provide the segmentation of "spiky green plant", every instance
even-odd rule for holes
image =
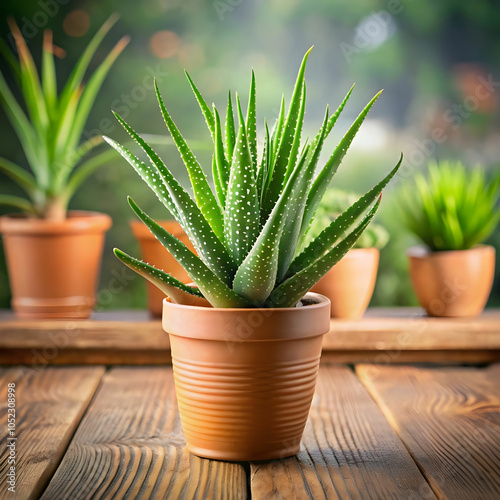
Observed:
[[[330,116],[327,108],[322,126],[312,141],[301,144],[306,92],[304,77],[309,50],[303,58],[287,114],[283,99],[279,116],[271,133],[266,124],[263,154],[258,158],[257,149],[256,90],[255,77],[252,71],[249,101],[245,119],[237,94],[236,101],[237,128],[235,123],[231,93],[228,98],[226,118],[223,126],[218,109],[209,107],[188,74],[188,79],[208,126],[214,145],[212,167],[214,191],[210,185],[204,172],[169,115],[157,86],[156,92],[163,118],[186,166],[191,182],[194,198],[179,184],[157,154],[116,112],[116,118],[149,158],[150,164],[144,163],[125,147],[106,137],[106,141],[128,161],[182,226],[196,249],[198,256],[156,223],[129,198],[130,205],[137,215],[186,270],[198,288],[190,288],[167,274],[116,249],[115,254],[121,261],[156,285],[169,296],[177,289],[204,297],[215,307],[292,307],[348,251],[371,220],[379,205],[381,191],[397,171],[401,162],[380,182],[342,214],[302,251],[297,251],[324,194],[362,122],[380,94],[372,99],[354,122],[315,178],[315,173],[324,141],[331,131],[351,94],[351,88],[336,112]]]
[[[24,99],[27,115],[16,99],[0,72],[0,100],[7,116],[18,137],[32,173],[5,158],[0,158],[0,170],[13,179],[27,194],[27,198],[10,195],[0,195],[0,203],[14,206],[41,218],[59,220],[65,218],[69,200],[75,191],[92,172],[112,157],[112,150],[106,150],[88,159],[87,154],[103,141],[99,134],[81,142],[85,124],[99,90],[113,63],[128,43],[128,37],[123,37],[90,76],[84,85],[83,80],[89,64],[104,37],[115,23],[118,17],[114,14],[105,22],[92,39],[74,67],[66,83],[58,95],[52,38],[52,34],[48,29],[44,34],[41,77],[39,75],[31,54],[19,29],[13,20],[8,20],[19,56],[18,60],[4,41],[0,39],[0,52],[11,67]]]
[[[413,182],[402,189],[400,202],[408,229],[433,251],[463,250],[472,248],[486,239],[494,230],[500,221],[499,192],[500,175],[490,182],[481,168],[467,169],[460,161],[431,162],[428,167],[428,177],[421,173],[416,174]]]
[[[323,230],[336,218],[340,216],[347,208],[357,201],[359,195],[355,193],[345,191],[334,188],[329,188],[325,193],[305,236],[303,246],[307,245],[313,240],[320,235]],[[390,237],[388,231],[381,224],[372,222],[360,236],[352,248],[372,248],[383,249],[387,244]]]

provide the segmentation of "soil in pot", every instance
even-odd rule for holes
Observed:
[[[332,318],[351,319],[358,319],[362,317],[366,310],[372,297],[376,281],[379,261],[379,250],[375,248],[351,249],[311,290],[326,296],[331,300],[331,314]]]
[[[414,247],[408,250],[410,273],[413,286],[420,304],[430,316],[457,317],[470,317],[480,315],[487,302],[493,283],[495,267],[495,250],[493,246],[482,245],[468,250],[432,252],[425,247],[421,246]]]
[[[234,461],[266,460],[283,458],[297,453],[315,389],[323,335],[329,331],[330,305],[327,298],[317,294],[307,294],[302,307],[275,309],[220,309],[172,304],[165,300],[163,304],[163,326],[170,336],[174,377],[181,421],[189,450],[196,455],[214,459]]]
[[[148,263],[170,274],[184,283],[192,281],[187,273],[184,269],[168,251],[163,247],[149,230],[146,225],[139,221],[131,221],[130,225],[134,236],[138,239],[143,260]],[[154,317],[161,317],[162,313],[162,304],[163,300],[166,296],[155,286],[148,281],[147,284],[148,309]],[[175,221],[158,221],[159,224],[181,241],[194,252],[194,247],[180,225]]]
[[[105,233],[111,226],[112,221],[108,215],[92,212],[76,212],[69,212],[67,219],[60,221],[54,221],[16,216],[5,216],[0,219],[0,232],[2,232],[12,294],[12,306],[17,315],[24,318],[89,318],[96,301],[96,290],[102,254]]]

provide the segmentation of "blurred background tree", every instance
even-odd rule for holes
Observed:
[[[406,158],[399,175],[385,194],[379,218],[392,234],[389,245],[382,251],[379,277],[372,305],[412,305],[416,303],[408,278],[405,249],[415,242],[404,230],[394,198],[399,185],[411,181],[414,171],[425,168],[428,158],[458,158],[471,166],[482,165],[493,173],[499,168],[500,136],[499,122],[500,66],[500,5],[495,0],[442,0],[436,3],[429,0],[311,0],[303,3],[296,0],[89,0],[3,0],[0,5],[0,36],[10,44],[6,18],[14,16],[35,55],[40,55],[44,28],[53,30],[55,44],[65,50],[65,56],[56,62],[58,74],[65,78],[91,35],[113,11],[122,17],[101,48],[102,58],[121,34],[131,34],[132,40],[103,86],[86,128],[89,136],[97,131],[122,141],[124,134],[111,115],[112,108],[143,133],[166,134],[151,86],[155,75],[170,111],[184,135],[193,140],[198,158],[209,167],[208,134],[182,69],[187,69],[208,101],[224,106],[229,88],[247,96],[250,67],[255,69],[259,89],[258,120],[275,121],[282,92],[288,99],[303,52],[315,45],[308,67],[308,102],[305,134],[313,134],[322,121],[325,99],[334,109],[354,81],[356,89],[330,140],[332,147],[371,96],[381,88],[386,89],[352,146],[334,182],[337,187],[357,192],[368,188],[395,163],[402,149]],[[130,193],[150,213],[159,219],[170,217],[125,162],[118,158],[94,174],[72,201],[72,208],[107,212],[115,222],[107,237],[101,276],[98,308],[143,308],[146,304],[144,283],[116,261],[110,249],[115,246],[139,254],[127,222],[133,217],[125,198]],[[1,114],[0,154],[23,165],[24,158],[5,116]],[[177,176],[184,169],[175,149],[167,141],[162,151],[164,159]],[[9,307],[10,294],[4,260],[0,254],[0,307]],[[500,287],[497,279],[489,305],[500,305]],[[0,192],[15,192],[17,188],[2,176]],[[500,235],[498,230],[490,242],[500,249]],[[0,69],[11,83],[9,71],[3,60]]]

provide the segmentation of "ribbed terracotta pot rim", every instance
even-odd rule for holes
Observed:
[[[101,232],[109,229],[112,224],[112,220],[110,216],[104,213],[89,211],[69,211],[66,219],[60,221],[56,221],[29,217],[23,214],[11,214],[0,217],[0,233],[7,235],[19,234],[22,235],[35,235],[89,233]]]
[[[139,239],[156,239],[155,237],[148,228],[142,221],[136,220],[130,220],[129,224],[130,224],[131,229],[134,236]],[[185,233],[182,228],[178,222],[174,220],[170,219],[171,220],[156,220],[156,222],[168,231],[173,235],[177,237]]]
[[[303,299],[312,302],[298,307],[282,308],[217,308],[175,304],[164,299],[162,325],[165,331],[172,335],[183,337],[226,342],[233,339],[235,335],[242,341],[249,342],[282,341],[305,338],[323,335],[329,331],[330,321],[330,299],[320,294],[308,292]],[[317,313],[323,309],[327,309],[328,313],[324,315],[325,319],[318,321]],[[300,316],[300,321],[294,322],[290,319],[291,315]],[[243,333],[239,337],[235,327],[240,328]],[[204,327],[208,320],[211,324],[209,328]],[[304,321],[309,325],[307,329],[303,328]],[[286,314],[287,322],[282,320]]]
[[[448,255],[456,255],[470,253],[478,253],[487,249],[495,248],[491,245],[483,244],[479,244],[470,249],[458,250],[454,250],[434,251],[425,245],[416,245],[411,247],[407,249],[406,253],[408,257],[415,258],[434,258],[444,257]]]

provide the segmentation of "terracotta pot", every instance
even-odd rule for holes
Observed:
[[[379,250],[375,248],[351,249],[311,290],[326,296],[331,300],[331,316],[335,318],[350,319],[358,319],[362,317],[366,310],[373,294],[377,275],[379,260]]]
[[[2,233],[12,292],[12,306],[18,316],[26,318],[89,318],[96,301],[95,295],[105,234],[112,222],[109,216],[102,213],[70,211],[66,220],[57,221],[29,218],[19,215],[0,217],[0,232]]]
[[[220,309],[172,304],[165,300],[163,304],[163,326],[170,336],[174,377],[181,421],[189,450],[196,455],[214,459],[234,461],[263,460],[282,458],[297,453],[314,392],[321,351],[322,337],[329,329],[329,299],[317,294],[306,294],[306,306],[278,309]]]
[[[154,236],[149,230],[145,224],[140,221],[131,221],[130,223],[133,234],[138,239],[141,250],[143,260],[148,263],[170,274],[184,283],[192,281],[187,272]],[[162,314],[162,302],[165,296],[159,289],[148,281],[147,284],[148,308],[152,315],[160,318]],[[173,235],[194,251],[194,247],[180,225],[175,221],[158,221],[158,223]]]
[[[414,289],[420,304],[430,316],[459,317],[477,316],[483,311],[492,288],[495,266],[495,249],[491,246],[481,245],[469,250],[454,251],[432,252],[425,247],[419,246],[410,248],[407,253],[409,260],[410,274]]]

